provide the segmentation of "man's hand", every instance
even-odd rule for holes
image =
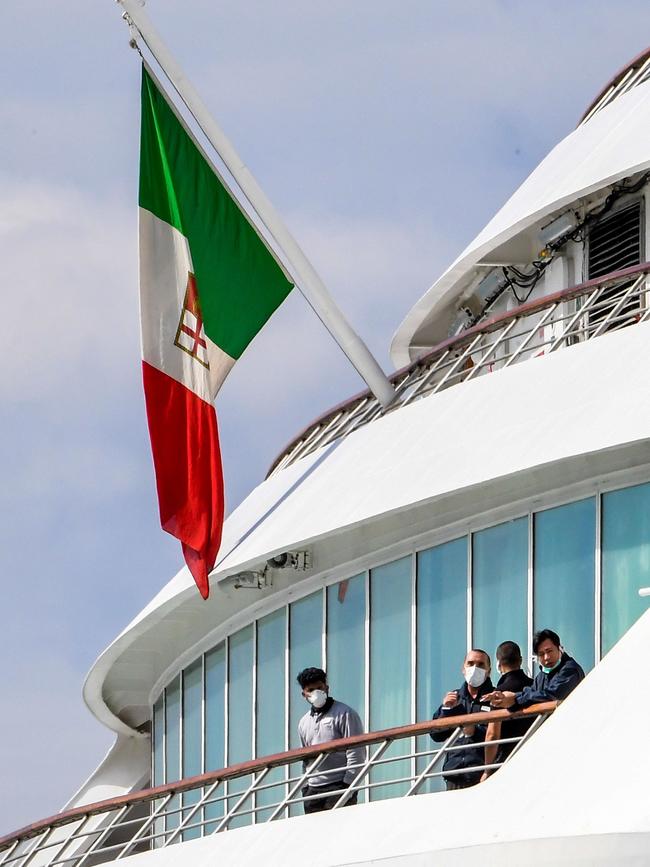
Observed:
[[[515,704],[516,694],[513,692],[496,690],[491,693],[484,695],[483,700],[490,702],[493,708],[502,709],[506,709]]]
[[[466,725],[461,728],[465,737],[473,737],[475,733],[476,729],[476,725]]]
[[[458,705],[459,701],[458,691],[451,691],[447,692],[443,699],[442,706],[451,709]]]

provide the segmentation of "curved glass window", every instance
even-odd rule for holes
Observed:
[[[229,640],[228,678],[229,690],[228,694],[229,708],[228,741],[228,764],[232,765],[251,759],[253,752],[253,725],[252,712],[253,690],[253,625],[236,632]],[[228,783],[228,794],[237,794],[245,790],[250,784],[250,777],[242,777]],[[243,817],[237,820],[237,825],[250,823],[250,817]],[[234,806],[238,798],[231,798],[227,801],[229,810]],[[243,808],[248,808],[250,804],[244,804]]]
[[[205,747],[205,771],[217,770],[226,766],[225,732],[226,724],[226,645],[224,641],[205,655],[205,725],[204,729]],[[223,816],[223,802],[216,800],[205,807],[205,817],[211,819]],[[216,830],[216,825],[207,825],[206,834]],[[215,793],[220,795],[221,791]]]
[[[596,499],[592,498],[537,513],[534,518],[534,630],[550,627],[559,634],[567,651],[586,669],[593,667],[595,658],[594,630],[595,584]]]
[[[467,647],[467,589],[468,547],[467,536],[421,552],[417,556],[417,667],[416,672],[417,720],[424,720],[431,717],[447,691],[461,682],[461,668]],[[427,782],[427,791],[439,791],[443,786],[441,777]],[[418,739],[419,751],[430,749],[432,743],[428,735]],[[418,770],[422,771],[430,759],[418,759]]]
[[[342,581],[327,588],[327,673],[332,694],[338,699],[355,709],[365,723],[365,631],[366,597],[365,574]]]
[[[181,698],[180,687],[180,674],[174,678],[166,689],[165,702],[165,768],[167,781],[175,781],[181,778],[180,727]],[[172,813],[166,817],[166,829],[171,830],[177,827],[180,822],[178,813]],[[180,807],[179,796],[175,795],[170,804],[170,808],[174,810]]]
[[[289,744],[291,749],[300,746],[297,729],[299,720],[309,708],[301,694],[300,688],[296,681],[297,674],[303,669],[309,667],[323,667],[322,650],[323,615],[323,599],[320,591],[291,604],[290,609],[289,668],[289,703],[290,713]]]
[[[205,655],[205,771],[215,770],[225,767],[226,763],[225,752],[225,699],[226,677],[226,661],[225,644],[222,643]]]
[[[181,707],[180,694],[180,674],[174,678],[166,689],[165,704],[165,769],[167,781],[172,781],[180,779],[180,711]]]
[[[283,751],[285,747],[286,728],[284,695],[285,691],[285,672],[286,612],[283,608],[257,621],[257,704],[256,755],[261,756]]]
[[[261,756],[284,752],[287,730],[285,715],[285,681],[286,610],[284,607],[260,619],[257,624],[256,669],[257,708],[256,723],[256,755]],[[284,793],[284,787],[277,786],[263,790],[257,794],[257,805],[261,806],[277,802]],[[284,768],[275,768],[266,776],[265,784],[280,783],[284,780],[285,772]],[[265,811],[258,816],[258,821],[264,821],[270,814]]]
[[[203,668],[202,659],[200,658],[183,671],[182,684],[182,774],[183,778],[197,775],[202,772],[202,714]],[[183,807],[190,807],[199,800],[199,790],[183,793]],[[199,826],[183,831],[183,839],[192,839],[200,834]],[[183,812],[183,819],[191,824],[191,809]]]
[[[152,707],[152,777],[155,785],[298,747],[297,721],[309,710],[295,676],[308,666],[325,667],[333,696],[355,708],[370,731],[430,718],[446,691],[459,687],[463,657],[469,646],[483,647],[492,655],[499,642],[512,638],[529,655],[533,629],[547,626],[558,632],[568,650],[588,671],[648,606],[638,595],[639,587],[650,586],[650,482],[534,512],[452,539],[342,580],[333,575],[319,588],[293,602],[279,596],[279,604],[199,657],[169,682]],[[405,785],[386,782],[401,769],[407,777],[413,768],[398,750],[410,748],[405,741],[395,743],[384,757],[397,759],[390,767],[373,769],[370,800],[402,793]],[[274,769],[267,777],[268,786],[248,808],[265,812],[287,792],[286,772]],[[215,793],[232,808],[248,781],[240,780]],[[215,830],[224,811],[224,801],[206,805],[207,832]],[[181,816],[188,817],[193,796],[188,795],[166,821],[167,831],[177,827]],[[420,748],[430,749],[430,739],[422,738]],[[196,832],[190,827],[182,833],[187,839]],[[428,759],[419,757],[416,763],[421,770]],[[430,791],[440,786],[440,781],[431,781]]]
[[[153,732],[152,739],[153,761],[152,765],[153,779],[153,785],[156,786],[165,782],[164,763],[164,697],[162,694],[155,703],[153,710]]]
[[[492,659],[494,669],[494,653],[498,644],[505,640],[512,640],[518,643],[525,656],[527,647],[528,523],[528,517],[522,517],[473,534],[472,564],[473,568],[472,583],[473,647],[484,649]]]
[[[417,565],[417,716],[419,720],[430,718],[447,691],[460,682],[462,665],[467,649],[467,538],[464,537],[418,553]]]
[[[604,494],[602,505],[602,653],[606,653],[647,608],[647,602],[638,595],[638,588],[650,586],[650,484],[644,484]]]
[[[377,730],[398,725],[411,718],[411,661],[412,559],[408,557],[371,570],[370,579],[370,729]],[[409,759],[378,767],[371,773],[371,781],[375,783],[408,773]],[[407,784],[394,784],[372,788],[371,799],[392,797],[405,793]],[[392,743],[384,757],[389,758],[407,753],[412,748],[407,738]]]

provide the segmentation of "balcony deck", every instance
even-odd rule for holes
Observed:
[[[414,401],[480,376],[486,375],[541,355],[550,354],[599,337],[607,333],[647,321],[650,317],[648,282],[650,263],[645,263],[611,273],[522,305],[510,311],[479,323],[456,336],[444,341],[409,365],[390,375],[397,397],[389,407],[383,408],[372,394],[366,390],[329,410],[311,423],[283,449],[271,466],[267,478],[337,439],[345,438],[361,427]]]
[[[208,773],[69,810],[30,825],[0,839],[0,867],[24,867],[97,864],[215,834],[248,824],[270,822],[296,815],[313,796],[304,796],[303,790],[328,754],[358,746],[367,750],[364,762],[347,766],[356,772],[351,785],[331,794],[340,796],[333,809],[343,807],[354,792],[367,800],[410,797],[427,791],[431,782],[441,781],[445,757],[454,752],[475,749],[475,744],[457,744],[463,726],[526,718],[533,720],[524,736],[490,741],[492,745],[515,743],[514,753],[556,709],[558,702],[548,702],[514,713],[494,711],[421,722],[276,754]],[[447,738],[439,745],[423,737],[433,732],[444,732]],[[499,764],[482,764],[473,770],[497,771]]]

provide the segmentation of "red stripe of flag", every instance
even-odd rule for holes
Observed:
[[[224,512],[224,489],[216,413],[214,407],[174,379],[143,361],[143,379],[148,423],[152,448],[162,528],[180,540],[186,562],[204,599],[209,596],[209,574],[214,566],[220,545]]]

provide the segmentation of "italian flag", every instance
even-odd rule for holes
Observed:
[[[224,508],[224,492],[216,413],[212,402],[235,361],[293,287],[274,258],[151,77],[143,67],[139,201],[141,331],[145,401],[152,449],[162,528],[180,540],[185,560],[204,599],[209,595],[209,577],[220,547]]]

